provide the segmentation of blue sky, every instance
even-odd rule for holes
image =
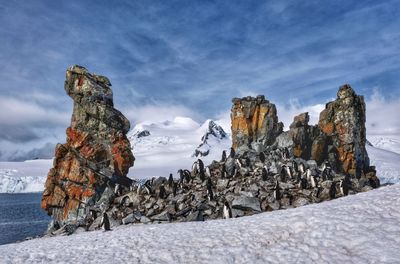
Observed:
[[[46,145],[50,150],[55,142],[65,140],[65,129],[68,125],[73,103],[63,90],[66,68],[73,64],[83,65],[90,71],[110,77],[113,86],[115,106],[127,115],[133,123],[152,118],[170,110],[172,114],[188,115],[199,121],[216,117],[230,108],[232,97],[261,94],[283,107],[290,107],[294,102],[300,107],[322,103],[335,97],[337,89],[341,84],[350,83],[359,94],[365,95],[367,100],[375,92],[386,102],[399,102],[400,92],[400,1],[73,1],[1,1],[0,6],[0,106],[0,159],[13,159],[22,153]],[[394,109],[400,110],[398,103]]]

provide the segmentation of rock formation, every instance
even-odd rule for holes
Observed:
[[[368,155],[365,148],[366,140],[365,119],[365,104],[362,96],[358,96],[350,86],[346,84],[340,87],[335,101],[327,103],[325,108],[320,115],[319,123],[314,126],[310,126],[308,113],[303,113],[295,117],[293,122],[290,126],[288,131],[280,132],[282,129],[274,130],[267,130],[264,136],[247,136],[254,135],[253,123],[244,118],[245,113],[254,113],[254,111],[240,110],[248,108],[242,106],[243,99],[234,101],[232,109],[232,134],[233,148],[243,151],[253,151],[258,149],[251,146],[248,142],[256,141],[260,138],[267,137],[269,140],[264,141],[264,147],[275,145],[279,147],[285,147],[289,148],[289,152],[295,157],[307,160],[314,160],[319,164],[327,160],[336,171],[346,173],[358,177],[362,174],[366,174],[375,169],[370,167],[369,162]],[[277,122],[276,110],[273,104],[268,104],[273,106],[274,112],[273,118],[269,119],[272,123],[268,125],[271,128],[280,128],[281,124]],[[243,102],[251,102],[249,109],[256,109],[254,99],[247,99]],[[251,121],[255,114],[249,114]]]
[[[255,98],[253,97],[235,98],[232,100],[233,104],[231,111],[232,131],[232,142],[233,148],[237,149],[239,153],[243,149],[251,148],[257,151],[262,151],[266,145],[269,145],[273,143],[278,135],[282,132],[283,128],[282,122],[278,122],[277,111],[275,105],[266,100],[264,96],[260,95]]]
[[[129,185],[131,180],[126,177],[129,169],[134,164],[134,158],[131,151],[131,147],[126,135],[130,127],[129,121],[117,110],[113,108],[113,99],[110,81],[105,77],[89,73],[85,68],[78,66],[72,66],[66,71],[65,91],[75,101],[70,126],[67,130],[67,143],[56,145],[54,164],[48,174],[42,199],[41,206],[54,218],[53,225],[56,228],[72,222],[78,222],[85,218],[91,208],[106,208],[113,196],[113,189],[116,183],[123,185]]]
[[[350,86],[346,84],[340,87],[336,100],[327,104],[325,109],[321,112],[318,126],[327,136],[331,144],[328,148],[332,148],[332,152],[336,154],[336,162],[339,170],[358,176],[364,171],[369,171],[369,160],[367,152],[365,148],[366,140],[366,132],[365,123],[366,119],[365,112],[365,105],[363,96],[358,96]]]

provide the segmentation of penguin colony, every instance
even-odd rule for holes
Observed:
[[[331,165],[326,161],[319,165],[313,160],[308,161],[293,157],[287,148],[270,148],[261,153],[247,152],[241,155],[237,154],[234,149],[222,152],[221,161],[214,161],[206,166],[200,158],[194,162],[191,170],[185,169],[179,169],[174,176],[171,172],[167,177],[155,178],[139,182],[135,181],[129,189],[124,186],[115,186],[113,199],[102,209],[92,207],[92,213],[88,214],[87,221],[79,224],[89,230],[99,229],[101,225],[107,230],[116,225],[132,223],[154,223],[188,221],[201,221],[210,219],[231,218],[255,214],[260,212],[291,208],[333,199],[378,187],[380,182],[372,182],[362,175],[358,178],[338,173],[333,170]]]

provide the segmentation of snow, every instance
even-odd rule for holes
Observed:
[[[398,154],[400,154],[400,135],[369,135],[368,134],[367,139],[374,147],[394,152]]]
[[[78,234],[66,237],[41,238],[14,244],[0,246],[0,255],[4,263],[136,263],[268,263],[388,263],[397,263],[400,258],[400,227],[398,223],[400,218],[400,185],[392,185],[371,191],[326,202],[293,209],[270,212],[241,218],[200,222],[177,223],[154,225],[130,225],[120,227],[108,232],[98,231]]]
[[[135,164],[128,174],[129,178],[139,179],[163,176],[168,177],[169,173],[173,173],[174,177],[178,177],[177,171],[182,168],[190,168],[197,157],[193,156],[194,151],[201,142],[202,137],[208,128],[208,124],[210,120],[206,120],[202,125],[186,117],[176,117],[174,120],[154,123],[141,123],[136,125],[128,135],[132,145],[135,158]],[[209,138],[208,142],[210,151],[210,155],[201,158],[207,165],[213,160],[220,160],[223,149],[228,150],[232,144],[229,137],[221,140],[216,138]],[[135,138],[133,134],[147,129],[151,134],[145,137]]]

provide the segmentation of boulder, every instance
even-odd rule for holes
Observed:
[[[131,180],[126,177],[129,169],[133,165],[134,161],[129,140],[125,137],[130,127],[129,121],[117,110],[113,106],[113,99],[110,81],[105,77],[89,73],[85,68],[76,65],[69,68],[66,73],[65,90],[69,96],[73,99],[74,105],[71,123],[66,132],[67,138],[65,144],[58,144],[55,149],[54,167],[49,170],[41,203],[41,207],[53,216],[55,226],[62,226],[72,220],[79,220],[85,218],[88,206],[103,208],[112,200],[113,192],[104,192],[114,188],[115,184],[129,185]]]
[[[247,196],[242,195],[238,196],[235,196],[234,200],[232,202],[232,208],[246,211],[247,210],[252,210],[260,212],[261,211],[259,199],[254,197],[249,197]]]

